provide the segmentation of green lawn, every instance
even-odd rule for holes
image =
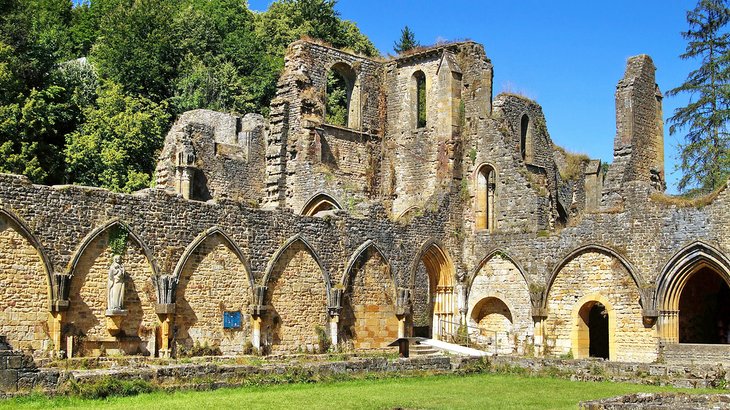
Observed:
[[[398,407],[416,409],[514,409],[531,408],[554,409],[574,409],[579,401],[642,391],[647,392],[677,390],[669,388],[616,383],[573,382],[560,379],[506,375],[481,374],[464,376],[457,375],[371,380],[361,380],[331,383],[281,385],[262,387],[227,389],[202,392],[185,391],[173,393],[153,393],[132,397],[103,400],[86,400],[63,398],[52,399],[34,397],[0,401],[0,408],[94,408],[102,406],[111,409],[155,409],[196,410],[225,408],[270,409],[390,409]]]

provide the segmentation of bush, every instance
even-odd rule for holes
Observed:
[[[116,379],[110,376],[106,376],[92,383],[81,383],[71,382],[66,391],[69,395],[77,396],[84,399],[104,399],[108,397],[114,397],[135,396],[139,394],[152,392],[157,389],[149,382],[144,380],[135,380],[129,381]]]

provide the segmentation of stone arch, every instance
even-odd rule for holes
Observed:
[[[91,231],[82,242],[69,265],[69,272],[71,276],[69,296],[69,309],[64,318],[63,334],[67,336],[75,336],[78,345],[74,346],[74,351],[82,355],[98,355],[105,351],[114,354],[132,354],[155,355],[157,330],[160,322],[155,312],[156,294],[154,279],[158,274],[149,249],[134,231],[126,224],[116,218]],[[107,289],[108,271],[114,255],[110,247],[110,234],[115,227],[127,232],[125,249],[121,257],[126,274],[124,298],[125,315],[108,316],[106,312],[107,306]]]
[[[559,263],[550,278],[544,300],[547,315],[542,327],[545,344],[544,348],[547,354],[560,355],[571,353],[575,356],[581,355],[585,352],[573,350],[586,346],[577,342],[576,329],[580,327],[580,310],[587,302],[596,301],[613,309],[613,325],[609,327],[609,333],[611,352],[609,356],[610,360],[643,362],[649,362],[656,359],[656,347],[655,330],[644,326],[641,289],[629,263],[614,252],[607,248],[594,245],[580,247]]]
[[[562,258],[552,271],[542,298],[542,308],[546,307],[547,297],[556,278],[561,269],[568,263],[577,257],[584,253],[593,252],[602,253],[610,256],[616,259],[624,266],[631,278],[636,288],[640,290],[645,288],[644,281],[637,274],[631,263],[624,257],[617,252],[610,248],[602,245],[593,244],[585,245],[573,250],[569,254]],[[651,301],[646,299],[646,295],[642,292],[640,303],[642,307],[651,306]]]
[[[263,330],[266,345],[271,346],[272,351],[317,350],[320,339],[327,331],[327,309],[330,298],[330,277],[319,257],[312,247],[301,235],[297,234],[285,242],[269,261],[262,282],[267,288],[265,300],[266,310],[266,323]]]
[[[337,200],[336,200],[331,196],[325,193],[318,193],[311,197],[302,208],[300,214],[306,216],[317,216],[322,215],[328,211],[340,210],[342,207]]]
[[[661,339],[671,343],[678,343],[680,332],[679,310],[682,293],[686,286],[693,276],[704,269],[715,273],[730,287],[730,259],[717,248],[707,243],[700,241],[696,241],[686,246],[675,254],[665,265],[658,279],[655,300],[655,305],[659,311],[658,329]]]
[[[526,162],[531,164],[534,160],[534,146],[532,125],[532,121],[530,117],[526,112],[521,116],[520,123],[520,142],[519,147],[521,158]]]
[[[531,338],[534,332],[531,314],[532,303],[527,278],[522,266],[501,249],[495,249],[489,253],[480,262],[467,279],[467,324],[474,327],[470,333],[471,337],[478,342],[483,342],[490,336],[491,342],[495,342],[501,353],[511,353],[515,351],[523,354],[532,342]],[[490,298],[500,299],[509,309],[511,316],[511,326],[508,332],[502,329],[498,335],[499,340],[494,339],[495,335],[483,335],[474,328],[479,327],[479,321],[474,319],[474,314],[479,312],[478,304]]]
[[[328,69],[325,88],[325,123],[355,129],[360,129],[360,84],[358,75],[350,65],[344,62],[337,62]],[[336,96],[333,100],[332,96]]]
[[[14,349],[42,352],[50,350],[49,314],[52,298],[51,266],[43,248],[23,220],[11,212],[0,208],[0,335],[5,336],[8,343]]]
[[[381,348],[385,347],[398,337],[399,320],[396,316],[396,302],[397,294],[392,267],[384,254],[374,241],[369,239],[365,242],[354,252],[347,265],[339,286],[343,289],[342,308],[339,321],[341,337],[338,339],[347,342],[352,342],[353,347],[358,349]]]
[[[218,347],[223,355],[242,354],[250,331],[248,307],[252,303],[254,282],[244,254],[234,241],[219,228],[213,227],[201,233],[185,250],[175,269],[174,274],[177,279],[174,331],[176,345],[183,348],[191,348],[195,343]],[[223,328],[223,312],[237,312],[241,319],[241,327]]]
[[[411,268],[409,282],[415,296],[419,295],[419,291],[427,289],[426,296],[427,301],[420,306],[417,300],[414,310],[423,309],[429,310],[426,316],[432,316],[428,329],[419,330],[415,323],[413,331],[417,333],[422,331],[428,337],[438,337],[443,336],[444,332],[451,333],[456,330],[454,324],[457,313],[457,300],[454,290],[454,284],[455,268],[452,260],[442,243],[431,238],[423,243]],[[424,277],[426,284],[416,280],[417,275]],[[445,328],[439,325],[442,321]],[[423,312],[414,312],[415,315]]]
[[[496,227],[496,189],[497,185],[496,180],[496,169],[491,164],[483,163],[476,170],[474,176],[474,189],[475,195],[474,206],[475,230],[483,230],[494,231]]]
[[[412,75],[410,89],[412,105],[411,112],[413,128],[424,128],[427,124],[427,87],[426,76],[422,70],[416,70]]]
[[[419,214],[421,210],[422,209],[417,206],[413,205],[408,207],[398,214],[395,218],[396,221],[407,220],[408,220],[412,217],[414,217]]]
[[[148,247],[128,224],[117,218],[115,218],[108,221],[94,229],[82,240],[81,244],[75,253],[74,256],[68,266],[67,271],[69,275],[72,275],[75,270],[78,263],[79,259],[88,246],[100,235],[115,227],[123,228],[131,238],[139,244],[145,256],[149,261],[155,277],[159,276],[159,272],[154,255]]]
[[[574,358],[579,359],[591,357],[602,357],[608,360],[613,360],[616,356],[616,349],[614,340],[616,332],[616,315],[613,306],[606,297],[599,293],[593,293],[584,296],[575,303],[571,315],[572,320],[571,347]],[[593,323],[591,323],[591,316],[592,310],[599,306],[603,306],[606,312],[607,320],[606,329],[595,328]],[[603,331],[605,331],[605,342],[607,346],[595,346],[596,342],[595,333],[601,333],[598,338],[600,341]],[[601,352],[605,348],[605,354]]]
[[[469,322],[472,323],[473,329],[479,329],[475,332],[471,331],[469,338],[484,346],[489,345],[493,346],[494,352],[498,354],[512,354],[516,347],[512,337],[514,324],[513,311],[503,297],[493,296],[488,296],[479,300],[467,314]]]

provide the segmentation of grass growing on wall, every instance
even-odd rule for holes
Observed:
[[[578,382],[546,377],[531,377],[508,374],[475,374],[461,376],[457,375],[382,379],[312,384],[296,384],[241,388],[199,392],[187,391],[170,393],[158,392],[130,397],[117,397],[104,400],[85,400],[74,398],[60,398],[50,399],[39,396],[0,401],[0,408],[71,408],[150,409],[171,408],[178,409],[238,408],[257,409],[351,409],[415,408],[424,409],[461,408],[466,409],[484,408],[517,409],[527,408],[546,409],[575,409],[577,402],[639,392],[678,391],[673,388],[604,382]],[[697,393],[707,393],[708,391],[693,390]]]

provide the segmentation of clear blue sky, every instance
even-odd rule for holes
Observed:
[[[615,126],[614,93],[617,82],[623,75],[627,57],[639,54],[649,54],[657,67],[657,83],[663,92],[682,83],[697,62],[679,60],[687,44],[679,32],[687,30],[686,11],[696,6],[696,0],[639,0],[571,1],[515,0],[490,1],[340,0],[336,8],[343,18],[355,22],[383,54],[393,53],[392,48],[404,25],[409,25],[424,46],[440,40],[470,39],[482,43],[494,66],[494,94],[507,90],[521,93],[536,100],[543,107],[549,131],[554,142],[574,152],[581,152],[604,161],[612,161]],[[669,192],[675,192],[679,173],[674,171],[680,135],[670,136],[665,124],[665,164]],[[687,104],[688,97],[664,98],[664,124],[676,107]],[[271,0],[249,0],[249,7],[254,10],[265,10]]]

